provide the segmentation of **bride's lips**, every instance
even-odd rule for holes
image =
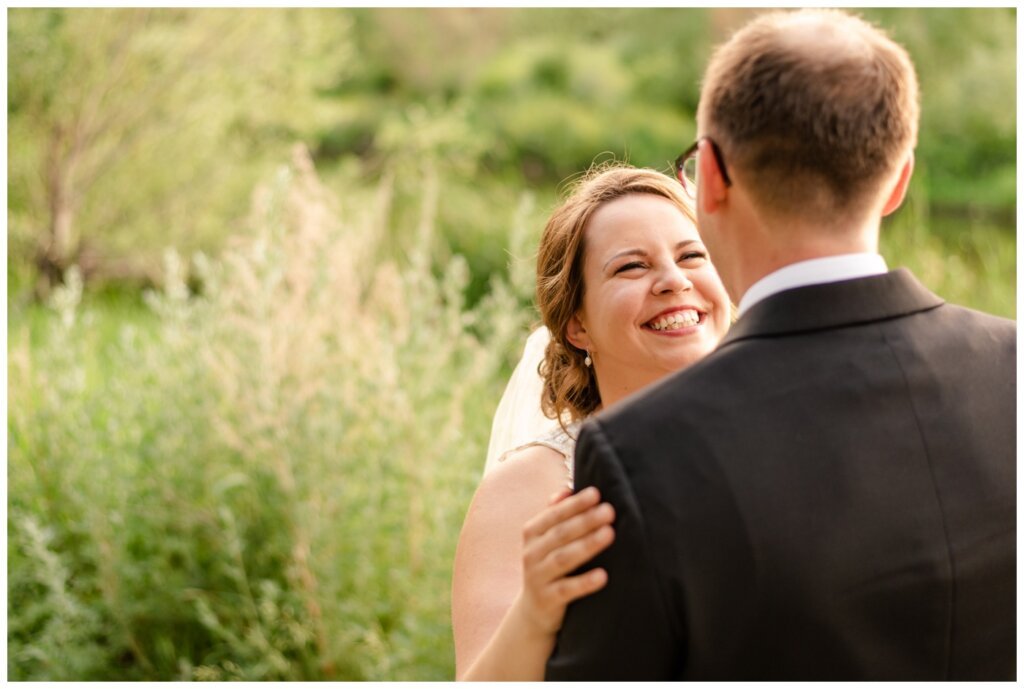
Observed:
[[[684,336],[694,333],[706,323],[707,312],[703,309],[690,305],[683,305],[668,308],[660,312],[652,318],[642,324],[642,328],[658,335],[671,336]],[[653,324],[671,317],[682,312],[695,312],[697,319],[696,323],[685,322],[668,329],[656,329]]]

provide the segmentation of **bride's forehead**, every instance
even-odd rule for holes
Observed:
[[[667,198],[651,194],[630,194],[604,203],[594,211],[590,219],[589,225],[612,225],[658,224],[679,220],[689,223],[689,219],[680,206]]]
[[[666,199],[652,196],[638,196],[637,199],[651,199],[650,203],[639,202],[625,203],[630,197],[613,201],[599,209],[592,217],[586,231],[586,241],[589,246],[599,251],[604,251],[627,245],[659,246],[663,244],[674,245],[685,239],[699,239],[699,235],[692,221],[674,204]]]

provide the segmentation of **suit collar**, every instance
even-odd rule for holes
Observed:
[[[755,304],[732,326],[719,346],[723,346],[738,340],[754,337],[779,335],[841,327],[903,316],[941,306],[945,302],[921,284],[908,269],[903,268],[880,275],[790,289],[774,294]]]
[[[754,304],[776,293],[808,285],[848,280],[886,273],[888,269],[884,257],[876,253],[863,252],[824,256],[791,263],[768,274],[749,287],[738,304],[738,310],[741,315],[747,312]]]

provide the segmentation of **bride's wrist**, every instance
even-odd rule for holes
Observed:
[[[549,643],[553,644],[557,633],[557,627],[553,628],[545,624],[541,617],[536,611],[532,610],[525,596],[520,591],[511,608],[511,612],[523,634],[531,641]]]

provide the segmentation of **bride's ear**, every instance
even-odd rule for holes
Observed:
[[[585,327],[582,322],[578,313],[572,316],[567,324],[566,333],[566,337],[571,344],[581,350],[591,350],[591,343]]]

